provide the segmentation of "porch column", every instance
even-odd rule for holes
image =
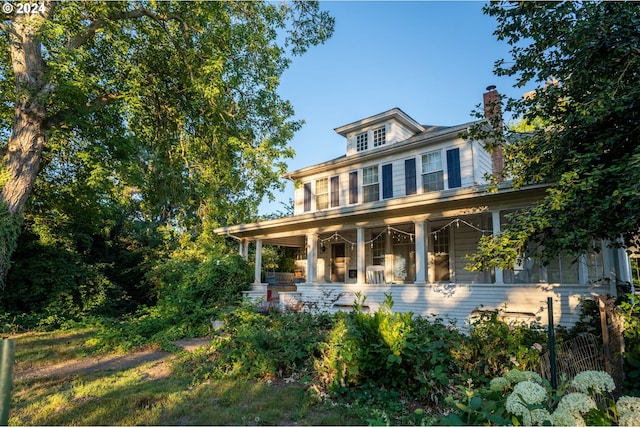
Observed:
[[[259,286],[261,283],[262,255],[262,239],[256,239],[256,248],[255,261],[254,284]]]
[[[316,271],[317,267],[317,247],[318,235],[316,234],[310,233],[306,235],[307,243],[307,272],[306,283],[317,283],[317,275]]]
[[[425,231],[426,225],[426,221],[414,221],[415,229],[415,251],[416,273],[415,284],[419,284],[423,285],[426,284],[426,271],[427,273],[426,264],[426,235]]]
[[[393,256],[392,239],[391,231],[388,227],[385,237],[385,258],[384,267],[385,279],[385,283],[391,283],[393,280],[393,260],[394,260]]]
[[[492,221],[493,235],[494,237],[498,235],[501,229],[500,215],[500,211],[498,210],[496,211],[492,211]],[[503,270],[495,267],[495,284],[504,284]]]
[[[366,270],[365,262],[366,264],[365,251],[365,231],[364,227],[357,227],[357,252],[356,256],[357,262],[357,284],[365,284],[366,280]]]

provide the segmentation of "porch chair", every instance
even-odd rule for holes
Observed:
[[[368,284],[382,284],[386,283],[385,278],[384,266],[378,265],[373,266],[368,266],[366,269],[366,276]]]

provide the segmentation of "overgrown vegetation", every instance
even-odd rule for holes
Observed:
[[[51,341],[43,333],[21,337],[25,344],[17,355],[19,362],[40,365],[58,360],[80,358],[97,351],[116,350],[157,342],[171,348],[170,339],[197,331],[210,335],[212,344],[192,353],[180,352],[172,362],[170,376],[153,385],[136,369],[114,375],[81,376],[66,386],[54,379],[43,382],[20,381],[16,384],[14,424],[64,423],[79,424],[96,416],[100,399],[109,399],[109,405],[102,407],[111,423],[177,423],[179,419],[202,423],[209,416],[218,423],[255,425],[297,421],[319,424],[420,425],[445,424],[520,424],[528,422],[524,415],[509,410],[506,400],[522,377],[513,373],[537,369],[546,341],[546,332],[542,327],[504,322],[497,311],[483,311],[468,326],[468,333],[462,334],[455,325],[436,318],[415,317],[408,313],[392,313],[393,302],[389,297],[379,312],[369,313],[363,309],[364,297],[357,300],[352,311],[331,315],[324,313],[284,313],[278,310],[260,314],[253,305],[214,306],[209,310],[179,310],[180,298],[196,293],[201,297],[216,295],[216,290],[199,289],[197,280],[191,290],[175,287],[174,304],[164,306],[174,322],[162,321],[163,317],[153,311],[118,323],[104,323],[98,328],[68,332]],[[227,276],[246,267],[231,256],[227,263],[215,262],[198,271]],[[619,415],[608,410],[610,402],[597,413],[582,414],[587,423],[621,422]],[[547,402],[550,415],[567,389],[564,385],[552,393],[545,382],[540,382],[554,400]],[[243,393],[279,409],[269,410],[260,404],[242,412]],[[561,332],[564,340],[585,330],[590,312],[586,309],[584,321],[574,330]],[[637,306],[631,301],[622,306],[629,322],[637,321]],[[499,390],[494,387],[495,377],[520,378]],[[133,397],[126,403],[109,396],[124,389]],[[101,391],[85,389],[94,381],[103,383]],[[300,406],[295,414],[284,407],[284,401]],[[628,385],[623,392],[632,395],[638,391]],[[51,402],[56,402],[66,410],[58,413]],[[213,403],[207,405],[199,404],[196,396]],[[630,346],[632,354],[637,343],[631,335]],[[282,393],[282,402],[267,395]],[[231,398],[226,392],[245,390]],[[184,275],[199,276],[186,270]],[[222,415],[211,415],[217,409]],[[635,378],[631,370],[628,378]]]

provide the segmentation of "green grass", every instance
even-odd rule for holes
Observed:
[[[14,335],[10,337],[15,340],[16,344],[15,353],[15,361],[17,367],[19,364],[22,369],[54,364],[71,360],[80,359],[96,352],[94,347],[86,344],[87,339],[91,336],[94,331],[93,329],[80,329],[75,331],[53,332],[28,332]]]
[[[106,371],[57,377],[19,380],[14,382],[12,390],[12,403],[9,425],[281,425],[285,424],[312,425],[353,425],[367,423],[342,405],[334,406],[319,402],[298,383],[291,384],[228,380],[194,381],[181,366],[181,358],[179,354],[167,367],[158,370],[158,362],[151,362],[121,371]],[[31,333],[14,336],[16,340],[16,365],[31,367],[78,359],[90,354],[92,350],[83,344],[91,335],[90,329],[74,333]]]

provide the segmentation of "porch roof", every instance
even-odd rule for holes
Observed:
[[[489,192],[486,186],[481,186],[421,194],[402,198],[384,200],[313,212],[287,217],[217,228],[213,232],[219,235],[228,235],[236,238],[261,239],[266,243],[285,246],[304,247],[304,234],[333,232],[351,228],[381,226],[414,221],[470,215],[497,210],[508,210],[527,206],[542,198],[547,187],[546,183],[514,189],[507,183],[503,183],[497,192]]]

